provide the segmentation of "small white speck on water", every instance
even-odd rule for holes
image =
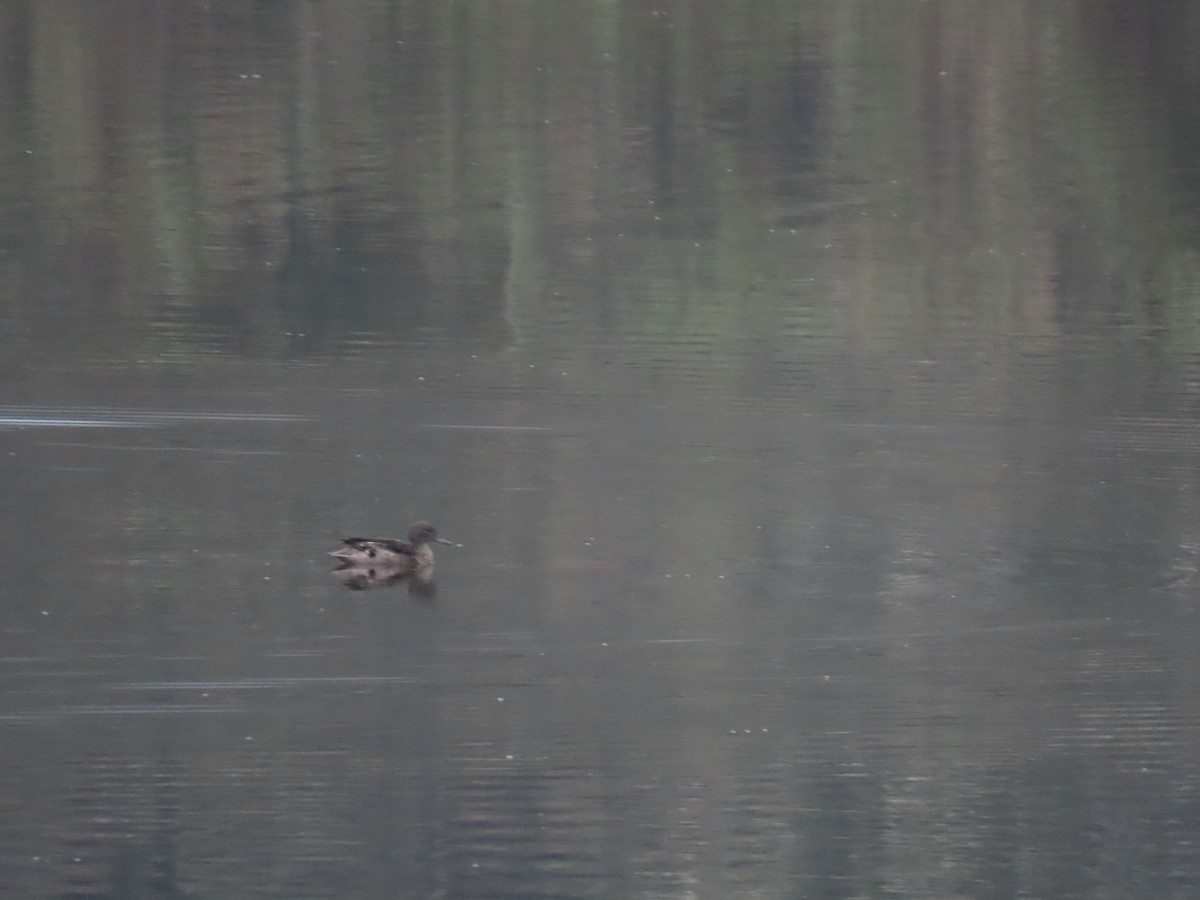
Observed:
[[[502,703],[505,701],[505,697],[497,697],[497,702]]]
[[[513,754],[506,754],[505,757],[506,760],[513,760],[514,758]]]
[[[608,642],[601,642],[601,647],[607,648],[609,646]]]
[[[41,613],[42,616],[49,616],[50,614],[48,610],[42,610]]]

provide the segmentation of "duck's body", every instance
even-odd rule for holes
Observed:
[[[427,522],[419,521],[410,526],[406,540],[390,539],[347,538],[343,540],[344,546],[329,554],[340,560],[343,567],[369,567],[386,570],[396,576],[411,572],[427,572],[433,567],[434,555],[430,546],[432,542],[452,544],[452,542],[438,536],[436,528]]]

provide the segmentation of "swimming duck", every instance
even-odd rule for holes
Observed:
[[[412,572],[427,572],[433,567],[434,555],[429,543],[435,542],[453,545],[451,541],[438,536],[437,529],[427,521],[417,521],[410,526],[406,540],[390,539],[347,538],[343,540],[344,546],[329,554],[341,561],[342,567],[370,567],[383,570],[396,576]]]

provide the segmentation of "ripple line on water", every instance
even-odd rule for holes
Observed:
[[[140,690],[148,691],[183,690],[247,690],[270,689],[308,685],[345,684],[399,684],[420,683],[422,679],[410,676],[295,676],[291,677],[272,677],[203,681],[168,681],[123,683],[117,682],[106,685],[106,689],[126,691]]]

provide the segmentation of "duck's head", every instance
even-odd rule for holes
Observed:
[[[452,541],[438,536],[437,529],[427,521],[418,521],[411,525],[408,532],[408,541],[414,546],[435,542],[452,545]]]

